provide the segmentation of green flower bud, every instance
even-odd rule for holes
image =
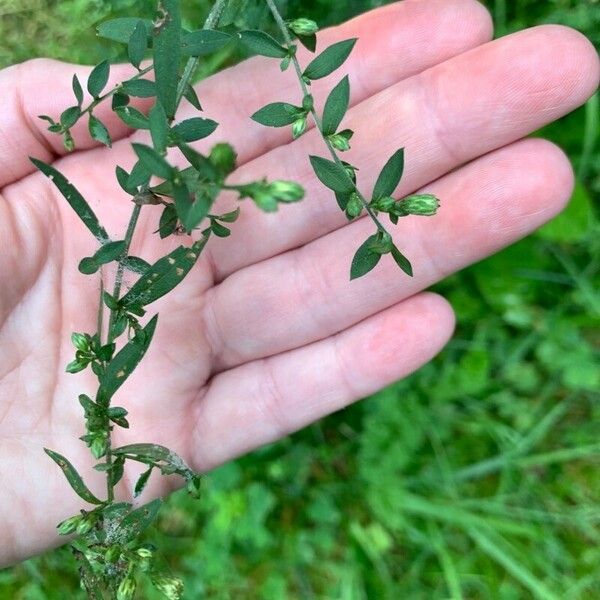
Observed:
[[[134,596],[137,584],[133,576],[127,575],[121,582],[117,590],[117,600],[131,600]]]
[[[86,368],[89,363],[89,360],[82,361],[78,360],[74,360],[67,365],[66,370],[67,373],[74,374],[78,373],[82,371]]]
[[[297,35],[302,36],[311,35],[316,33],[320,30],[316,22],[310,19],[306,18],[298,18],[288,23],[288,28],[292,31]]]
[[[113,564],[117,562],[122,554],[122,550],[120,546],[115,545],[108,548],[105,554],[105,558],[106,562]]]
[[[374,208],[382,212],[388,212],[393,209],[396,204],[396,199],[389,197],[383,197],[376,201]]]
[[[98,459],[102,458],[105,454],[107,449],[107,438],[105,432],[101,432],[94,436],[93,440],[91,441],[90,448],[92,454],[94,458]]]
[[[312,110],[314,106],[314,99],[312,95],[308,94],[304,96],[302,106],[304,110],[308,112]]]
[[[331,144],[335,149],[342,152],[350,150],[350,146],[349,141],[346,137],[340,134],[333,134],[328,137]]]
[[[72,342],[76,349],[84,352],[88,352],[90,348],[89,340],[89,336],[84,334],[74,332],[71,336]]]
[[[140,547],[134,552],[141,558],[150,558],[153,556],[153,552],[149,549],[145,547]]]
[[[393,241],[389,233],[386,232],[382,233],[380,232],[376,241],[375,241],[370,245],[370,249],[374,252],[381,255],[386,254],[391,252],[393,248]]]
[[[97,515],[94,513],[90,513],[82,517],[76,529],[76,533],[80,535],[84,535],[91,531],[95,525],[97,521]]]
[[[276,198],[277,201],[286,203],[299,201],[303,199],[305,192],[303,187],[295,182],[283,181],[278,180],[269,184],[269,191],[272,196]]]
[[[179,600],[183,593],[183,582],[176,578],[158,575],[152,579],[152,584],[170,600]]]
[[[300,137],[306,130],[307,124],[307,119],[306,115],[295,121],[292,125],[292,130],[293,138],[296,139]]]
[[[362,213],[363,205],[357,193],[353,192],[350,197],[346,206],[346,215],[351,219],[357,217]]]
[[[436,214],[440,204],[438,198],[431,194],[422,194],[418,195],[412,195],[405,198],[400,202],[400,206],[405,214],[425,216],[432,216]]]
[[[209,161],[222,172],[227,175],[231,173],[235,169],[237,157],[236,153],[232,146],[226,143],[219,143],[212,148],[209,157]]]
[[[266,212],[277,212],[278,206],[277,199],[271,195],[268,191],[260,190],[252,194],[252,198],[258,207],[262,210]]]
[[[67,151],[67,152],[71,152],[75,149],[75,145],[74,140],[69,130],[64,133],[63,140],[64,146]]]
[[[358,169],[352,165],[346,162],[342,161],[342,163],[346,172],[350,178],[353,182],[355,184],[357,180],[356,176],[356,172]]]
[[[57,527],[59,535],[68,535],[75,532],[79,525],[82,520],[82,516],[76,515],[65,520],[60,523]]]

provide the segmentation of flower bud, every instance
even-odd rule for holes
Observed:
[[[304,196],[304,188],[300,185],[294,182],[277,180],[269,184],[269,191],[276,200],[280,202],[294,202],[302,200]]]
[[[232,146],[226,143],[219,143],[212,148],[209,157],[209,161],[222,172],[228,175],[235,169],[236,163],[237,155]]]
[[[260,209],[266,212],[276,212],[278,207],[277,199],[267,191],[259,190],[252,195],[253,200]]]
[[[357,193],[353,192],[350,197],[346,206],[346,215],[351,219],[357,217],[362,213],[363,205]]]
[[[148,548],[144,547],[140,547],[134,552],[141,558],[150,558],[153,556],[153,552]]]
[[[105,558],[106,562],[111,563],[116,563],[119,559],[122,553],[121,547],[117,545],[109,547],[105,554]]]
[[[329,136],[329,140],[332,146],[337,150],[343,152],[350,150],[350,146],[349,141],[346,137],[339,134],[334,134]]]
[[[82,519],[81,515],[76,515],[65,520],[60,523],[57,527],[59,535],[68,535],[75,532]]]
[[[105,455],[107,447],[107,438],[105,432],[101,432],[95,435],[90,445],[90,449],[92,454],[96,459],[100,459]]]
[[[90,348],[89,340],[89,336],[79,333],[74,332],[71,336],[72,342],[76,349],[84,352],[88,352]]]
[[[308,112],[312,110],[314,106],[314,99],[312,95],[308,94],[304,96],[302,104],[303,109]]]
[[[382,212],[389,212],[396,204],[396,199],[389,197],[383,197],[376,201],[374,208]]]
[[[419,195],[412,195],[405,198],[400,202],[400,207],[404,212],[406,214],[426,216],[431,216],[435,215],[440,204],[438,198],[431,194],[421,194]]]
[[[297,35],[302,36],[311,35],[316,33],[320,30],[316,22],[310,19],[306,18],[298,18],[288,23],[288,28],[292,31]]]
[[[136,588],[136,582],[133,576],[127,575],[121,582],[118,587],[117,592],[117,600],[131,600],[134,596]]]
[[[296,139],[300,137],[306,130],[307,124],[307,117],[306,115],[293,122],[292,126],[292,130],[293,138]]]
[[[371,244],[370,249],[374,252],[381,255],[386,254],[391,252],[393,248],[393,241],[389,233],[386,232],[382,233],[380,232],[376,241]]]
[[[153,578],[152,581],[153,585],[170,600],[179,600],[183,593],[183,582],[176,578],[159,575]]]
[[[342,162],[342,163],[346,172],[355,185],[357,180],[356,176],[356,174],[357,168],[352,165],[343,161]]]
[[[97,515],[93,513],[89,513],[80,519],[80,521],[77,526],[76,531],[78,535],[84,535],[91,531],[95,525],[97,520]]]
[[[66,131],[63,136],[63,142],[65,149],[67,152],[71,152],[75,149],[75,145],[74,140],[70,132],[71,131]]]

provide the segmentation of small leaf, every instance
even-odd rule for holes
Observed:
[[[93,260],[98,264],[106,264],[119,259],[123,255],[126,246],[125,241],[115,241],[104,244],[94,255]]]
[[[152,174],[146,167],[142,161],[138,161],[134,166],[127,182],[128,186],[136,189],[141,186],[147,186],[151,178]]]
[[[30,158],[33,164],[54,183],[70,205],[93,235],[101,242],[108,241],[109,237],[105,230],[100,224],[95,214],[87,202],[76,188],[67,180],[65,176],[53,167],[38,159]]]
[[[142,144],[134,143],[132,145],[135,152],[139,159],[150,172],[164,179],[171,179],[175,173],[175,169],[168,163],[164,157],[151,147]]]
[[[200,111],[202,110],[202,107],[196,92],[194,88],[191,84],[188,84],[185,89],[184,94],[184,98],[187,99],[190,104],[195,108]]]
[[[135,108],[128,106],[123,107],[119,107],[115,109],[116,113],[127,126],[133,129],[139,129],[146,130],[150,128],[148,117]]]
[[[300,42],[305,48],[314,53],[316,50],[317,42],[317,38],[316,34],[312,34],[308,35],[298,35],[297,37]]]
[[[211,229],[214,234],[219,237],[224,238],[231,236],[231,231],[226,227],[222,225],[217,221],[211,218]]]
[[[79,106],[68,107],[61,115],[60,118],[60,122],[62,126],[66,129],[70,129],[78,120],[81,115],[81,111]]]
[[[349,76],[345,76],[341,81],[331,92],[325,104],[323,116],[323,134],[327,136],[335,134],[341,123],[348,109],[350,94]]]
[[[115,92],[112,97],[111,106],[112,110],[115,111],[119,108],[127,106],[130,102],[130,97],[123,93],[119,92]]]
[[[251,118],[262,125],[276,127],[281,127],[293,124],[296,120],[305,115],[305,111],[301,108],[288,103],[280,102],[276,102],[268,105],[262,108],[253,114]]]
[[[79,272],[86,275],[91,275],[96,273],[100,269],[100,265],[91,257],[84,257],[80,262],[78,266]]]
[[[100,387],[98,391],[98,399],[99,403],[106,405],[139,364],[144,356],[153,337],[159,315],[155,315],[141,331],[137,332],[135,336],[119,351],[109,364],[103,376],[100,381]]]
[[[264,32],[256,30],[240,31],[238,36],[242,44],[254,54],[275,58],[285,58],[288,54],[288,50],[277,42],[274,38]]]
[[[320,157],[314,156],[310,156],[310,161],[317,176],[324,185],[338,194],[349,194],[354,190],[354,186],[345,169],[336,163]]]
[[[83,90],[77,75],[74,74],[72,80],[72,88],[79,107],[83,104],[84,95]]]
[[[182,54],[186,56],[191,56],[200,57],[217,51],[223,48],[233,39],[232,36],[224,32],[208,29],[204,29],[183,34],[181,42]]]
[[[351,266],[350,279],[353,280],[363,276],[372,270],[377,265],[381,258],[381,254],[377,253],[372,250],[372,245],[378,242],[378,235],[374,234],[367,239],[359,248],[355,254]]]
[[[218,123],[210,119],[205,119],[197,117],[185,120],[172,127],[172,133],[180,140],[184,142],[193,142],[207,137],[213,133],[218,126]]]
[[[135,539],[145,531],[153,522],[157,515],[162,503],[160,499],[155,500],[131,512],[122,519],[119,525],[119,531],[125,540]]]
[[[124,472],[124,460],[117,458],[113,463],[112,468],[109,473],[110,483],[113,487],[122,479]]]
[[[238,218],[240,214],[241,211],[239,207],[235,210],[216,217],[215,218],[223,222],[231,223],[235,222]]]
[[[88,126],[89,126],[89,131],[92,138],[93,139],[109,147],[112,147],[112,141],[108,130],[104,124],[97,118],[94,115],[90,114]]]
[[[157,96],[163,106],[168,117],[173,118],[175,114],[179,76],[179,67],[181,52],[181,13],[179,0],[162,0],[159,5],[162,9],[162,23],[154,40],[154,69],[156,78]]]
[[[159,224],[159,234],[161,239],[168,237],[174,233],[177,227],[178,220],[177,216],[177,212],[173,204],[168,204],[164,209],[161,216]]]
[[[391,252],[392,255],[395,261],[398,265],[408,276],[413,277],[413,271],[412,266],[409,260],[400,252],[396,246],[393,246]]]
[[[203,155],[184,143],[179,143],[178,146],[184,156],[192,166],[200,175],[204,179],[211,181],[215,181],[219,175],[213,164]],[[181,173],[183,174],[188,170],[187,169]]]
[[[190,247],[181,246],[166,256],[158,260],[144,276],[138,280],[121,300],[121,304],[126,308],[134,304],[145,306],[157,300],[172,290],[181,282],[197,261],[208,239],[204,235],[203,238],[196,242]]]
[[[152,97],[156,96],[156,86],[155,82],[145,79],[132,79],[134,80],[129,80],[122,83],[122,90],[130,96],[144,98]]]
[[[128,42],[128,56],[131,63],[138,69],[147,49],[148,41],[148,36],[146,27],[143,21],[139,20],[136,25]]]
[[[107,85],[110,71],[110,63],[106,60],[97,65],[92,71],[88,79],[87,86],[89,93],[95,98],[99,97],[100,94]]]
[[[156,151],[162,154],[166,151],[168,138],[169,126],[166,113],[161,103],[157,100],[149,114],[149,122],[152,141]]]
[[[135,499],[141,494],[145,487],[149,479],[151,474],[154,467],[152,466],[141,474],[136,483],[134,489],[134,493],[133,495]]]
[[[357,40],[355,39],[349,39],[331,45],[312,61],[305,70],[303,75],[310,80],[316,80],[327,76],[337,69],[343,64],[350,54]]]
[[[77,494],[80,497],[87,502],[99,505],[103,502],[97,498],[87,487],[74,467],[66,458],[54,451],[44,448],[44,450],[49,457],[60,467],[72,488]]]
[[[379,176],[374,188],[372,199],[377,200],[384,197],[392,196],[402,177],[404,166],[404,150],[402,147],[391,157],[383,168]]]
[[[147,40],[150,36],[152,31],[153,25],[152,21],[148,19],[131,18],[127,17],[123,18],[118,18],[109,20],[102,23],[97,27],[97,32],[100,37],[121,43],[128,44],[135,30],[139,23],[143,25],[146,32]]]
[[[116,177],[120,187],[127,193],[133,196],[137,193],[137,188],[129,185],[128,182],[131,175],[121,167],[117,165],[116,170]]]

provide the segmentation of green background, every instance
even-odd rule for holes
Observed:
[[[600,162],[597,149],[598,99],[542,132],[567,150],[578,174],[577,190],[567,211],[553,223],[509,249],[437,285],[458,313],[458,330],[448,347],[434,362],[406,380],[283,441],[220,468],[206,478],[204,496],[199,503],[177,493],[164,511],[153,539],[160,546],[165,567],[185,578],[188,598],[233,599],[477,599],[512,600],[532,598],[570,600],[600,598],[600,435],[600,327],[600,231],[597,200],[600,189]],[[112,50],[93,36],[92,25],[111,15],[150,14],[153,3],[146,0],[0,0],[0,66],[40,55],[95,63]],[[600,4],[595,0],[489,0],[499,34],[543,22],[567,23],[600,44]],[[0,599],[62,599],[77,592],[77,581],[71,556],[64,548],[0,573]],[[287,14],[314,16],[327,25],[386,2],[309,0],[287,3]],[[261,2],[244,2],[240,25],[264,25],[265,15]],[[207,10],[206,0],[187,2],[188,26],[198,25]],[[230,56],[204,67],[208,71]],[[139,597],[156,598],[150,590]]]

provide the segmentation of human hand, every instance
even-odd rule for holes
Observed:
[[[245,204],[228,240],[211,240],[198,267],[158,308],[161,318],[153,346],[133,377],[121,388],[120,403],[130,411],[132,429],[114,431],[115,444],[149,439],[173,448],[197,470],[205,470],[293,431],[412,372],[440,351],[453,331],[453,311],[440,296],[420,292],[432,283],[526,235],[558,212],[570,196],[573,178],[566,156],[547,141],[520,138],[579,106],[597,89],[599,74],[598,56],[591,44],[575,31],[553,26],[535,28],[489,44],[491,25],[488,13],[474,0],[407,0],[372,12],[320,36],[321,48],[341,38],[360,38],[346,66],[354,93],[346,124],[357,132],[349,160],[360,167],[361,184],[372,185],[382,164],[400,146],[406,146],[407,169],[398,194],[403,195],[425,186],[443,200],[439,215],[431,219],[406,218],[393,230],[397,246],[414,262],[415,278],[406,278],[391,261],[383,261],[370,275],[350,283],[347,272],[353,252],[372,230],[365,218],[348,224],[332,196],[314,177],[306,155],[323,151],[314,131],[291,143],[287,132],[266,130],[249,120],[249,115],[269,101],[298,101],[297,80],[280,74],[276,61],[253,59],[208,79],[197,88],[206,113],[220,123],[217,138],[233,141],[239,154],[239,180],[268,176],[302,182],[308,191],[306,201],[266,215]],[[93,331],[95,316],[87,311],[98,299],[97,281],[77,273],[78,260],[93,253],[95,242],[48,180],[33,171],[28,155],[52,162],[78,187],[111,233],[124,232],[131,205],[110,174],[117,163],[129,169],[135,161],[125,129],[109,111],[100,116],[118,141],[112,153],[93,146],[84,130],[75,130],[78,152],[61,159],[60,140],[47,134],[37,114],[58,115],[71,101],[70,79],[74,71],[84,80],[89,70],[42,59],[0,72],[0,282],[0,466],[4,492],[0,498],[0,564],[14,562],[59,542],[54,524],[77,512],[80,503],[41,448],[58,448],[84,473],[92,491],[102,490],[105,476],[92,470],[89,452],[81,442],[81,409],[76,399],[82,388],[95,389],[92,374],[67,375],[63,368],[72,358],[70,331]],[[144,209],[132,253],[150,260],[166,253],[170,243],[152,235],[160,215],[153,207]],[[314,83],[314,96],[321,103],[334,82],[327,80]],[[147,496],[164,494],[169,483],[158,477],[149,485]],[[129,471],[119,485],[120,496],[129,497],[135,473]],[[224,212],[234,205],[232,196],[219,199]],[[126,71],[113,68],[115,82]],[[271,90],[273,80],[285,82]]]

